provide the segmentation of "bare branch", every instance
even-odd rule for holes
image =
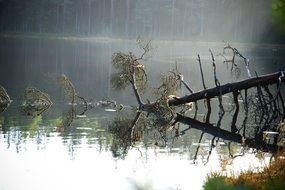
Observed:
[[[198,55],[198,60],[197,58],[199,65],[200,71],[202,79],[202,83],[205,90],[206,89],[206,85],[205,84],[203,72],[201,62],[200,56],[198,53],[197,57]]]
[[[178,99],[174,99],[169,101],[169,105],[172,106],[183,104],[187,102],[192,102],[197,101],[203,99],[212,98],[235,91],[238,91],[247,89],[260,85],[268,85],[273,84],[277,82],[284,71],[282,71],[275,73],[261,76],[244,80],[243,80],[239,82],[230,83],[209,89],[203,90],[199,92],[194,93],[190,95],[185,96]],[[285,77],[281,77],[282,82],[285,82]]]

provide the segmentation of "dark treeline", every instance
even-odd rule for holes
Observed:
[[[281,40],[282,35],[278,33],[276,27],[272,24],[271,9],[271,1],[265,0],[199,0],[0,0],[0,32],[41,33],[51,33],[67,35],[96,36],[127,38],[135,38],[139,35],[156,39],[174,39],[189,40],[218,41],[222,40],[229,41],[270,42]]]

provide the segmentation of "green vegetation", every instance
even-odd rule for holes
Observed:
[[[285,31],[285,0],[274,0],[272,4],[272,10],[273,20],[280,28],[284,33]]]
[[[37,134],[38,130],[39,127],[43,120],[42,121],[42,117],[40,114],[39,116],[35,116],[30,122],[30,123],[27,124],[26,129],[29,133],[30,137],[34,137]]]
[[[258,172],[249,171],[241,173],[238,177],[229,177],[221,175],[216,173],[209,176],[204,186],[204,190],[241,190],[239,189],[253,190],[257,189],[264,190],[269,190],[273,189],[276,190],[280,190],[285,189],[285,151],[282,151],[275,156],[273,161],[269,166],[264,168],[262,171]]]
[[[144,89],[147,81],[145,72],[144,67],[144,65],[142,65],[138,62],[139,58],[136,58],[135,55],[130,52],[127,54],[120,52],[113,54],[112,60],[114,68],[119,72],[113,74],[111,80],[112,85],[115,89],[120,90],[125,89],[130,83],[132,76],[133,72],[134,73],[137,86],[139,90],[140,91]]]
[[[240,188],[235,188],[233,185],[225,183],[226,176],[225,178],[224,176],[217,174],[213,174],[212,176],[207,179],[207,181],[204,186],[204,190],[233,190],[238,189]],[[240,189],[242,189],[241,187]]]

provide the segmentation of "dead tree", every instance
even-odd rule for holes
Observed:
[[[57,127],[57,131],[61,132],[62,133],[67,133],[71,132],[72,128],[71,125],[75,118],[87,117],[84,115],[88,109],[91,109],[91,107],[88,107],[88,103],[86,99],[83,97],[79,95],[70,79],[64,74],[63,73],[60,77],[59,75],[57,79],[63,91],[65,98],[68,102],[68,106],[66,110],[62,112],[61,121],[61,122]]]
[[[270,74],[259,76],[253,78],[247,79],[237,82],[232,83],[228,83],[224,85],[218,86],[208,89],[204,90],[182,97],[175,99],[173,99],[168,102],[170,106],[175,106],[204,99],[209,99],[217,97],[221,94],[222,95],[229,93],[237,92],[242,90],[246,90],[253,87],[261,86],[265,86],[275,84],[279,84],[280,81],[283,82],[285,81],[285,77],[284,75],[285,71],[282,71],[271,74]]]
[[[161,76],[161,85],[156,89],[158,97],[157,101],[150,101],[144,102],[142,99],[142,90],[147,82],[147,78],[144,65],[139,61],[142,61],[149,50],[149,42],[144,46],[142,55],[138,58],[131,53],[116,53],[113,57],[113,63],[118,72],[113,75],[112,82],[116,88],[123,89],[130,84],[138,103],[136,116],[131,125],[129,125],[128,136],[132,142],[134,132],[137,128],[139,118],[145,113],[146,117],[150,116],[155,119],[151,122],[154,128],[161,133],[161,138],[165,138],[165,133],[169,128],[173,128],[176,132],[176,137],[185,134],[186,131],[192,128],[198,129],[202,131],[199,141],[201,141],[205,133],[213,135],[209,155],[217,142],[221,139],[239,143],[245,146],[255,148],[262,151],[275,152],[281,147],[277,146],[277,139],[274,144],[269,144],[263,139],[262,135],[264,131],[273,130],[277,130],[277,125],[284,120],[285,114],[285,107],[283,97],[280,90],[282,84],[285,80],[284,71],[261,76],[251,77],[251,73],[249,69],[249,60],[244,57],[238,50],[229,46],[225,47],[224,50],[230,49],[233,53],[232,61],[226,61],[232,63],[232,68],[238,69],[235,60],[237,56],[243,59],[249,78],[234,83],[221,84],[216,73],[216,62],[212,51],[210,50],[212,61],[214,81],[216,86],[211,88],[206,88],[201,60],[198,54],[198,61],[204,90],[196,92],[190,87],[184,79],[182,74],[178,71],[177,67],[167,75]],[[235,110],[229,132],[221,128],[221,122],[225,113],[222,95],[231,93],[233,97],[233,102],[235,106]],[[211,99],[217,98],[219,102],[219,119],[216,125],[210,124],[211,106]],[[206,119],[204,123],[196,120],[197,111],[198,109],[197,102],[202,100],[206,101],[207,109]],[[194,119],[184,116],[182,107],[189,103],[195,103],[195,114]],[[247,135],[248,117],[254,118],[255,122],[259,123],[260,127],[253,128],[253,134]],[[237,119],[241,109],[240,100],[245,112],[245,116],[241,127],[237,127]],[[179,97],[176,93],[182,83],[190,94]],[[180,132],[177,123],[184,123],[190,127]],[[277,93],[274,94],[269,86],[277,85]],[[196,152],[197,156],[199,149],[199,145]],[[254,117],[249,114],[255,114]]]

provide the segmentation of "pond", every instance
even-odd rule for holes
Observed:
[[[265,154],[263,159],[258,159],[252,148],[248,149],[243,156],[238,157],[233,160],[229,159],[228,142],[221,139],[213,149],[211,145],[212,138],[211,134],[206,134],[200,139],[201,131],[196,129],[187,130],[188,125],[182,124],[178,128],[185,133],[176,136],[175,131],[170,131],[166,140],[153,131],[148,133],[144,138],[132,145],[122,146],[121,141],[115,137],[110,128],[114,119],[127,115],[131,120],[135,117],[132,113],[133,107],[138,105],[131,89],[120,91],[114,90],[109,80],[115,71],[112,65],[112,55],[116,52],[132,52],[137,55],[141,55],[141,51],[134,41],[99,38],[60,39],[28,38],[2,36],[0,46],[0,83],[6,90],[13,102],[0,116],[0,189],[6,190],[19,189],[151,189],[201,189],[208,173],[217,171],[230,172],[238,172],[243,169],[259,169],[269,162],[270,154]],[[229,67],[223,61],[223,57],[219,55],[227,44],[219,43],[153,41],[153,48],[144,63],[150,84],[150,89],[158,85],[160,73],[165,73],[174,68],[176,63],[187,81],[195,91],[203,90],[197,57],[200,53],[207,87],[215,87],[211,57],[209,50],[210,47],[216,57],[217,73],[221,84],[247,78],[246,68],[240,63],[241,73],[238,79],[233,77]],[[285,47],[279,45],[231,44],[250,60],[250,69],[260,75],[285,69],[283,64]],[[39,116],[27,116],[21,112],[21,108],[24,91],[28,87],[35,87],[48,94],[54,104]],[[69,118],[70,110],[75,109],[63,96],[55,78],[63,74],[67,75],[74,85],[77,92],[89,102],[93,107],[80,115]],[[98,102],[106,99],[111,99],[124,106],[124,110],[119,113],[115,110],[98,106]],[[213,110],[210,123],[217,123],[219,119],[218,101],[214,100],[212,104]],[[229,111],[225,114],[220,127],[228,130],[234,113]],[[197,114],[198,120],[203,121],[207,112],[202,101],[198,103],[200,108]],[[243,151],[243,147],[237,143],[231,143],[232,154],[238,154]],[[147,92],[145,98],[155,99],[153,93]],[[237,119],[238,127],[243,121],[243,113]],[[68,119],[68,127],[61,124]],[[184,88],[181,94],[188,94]],[[194,115],[193,109],[188,115]],[[231,165],[224,164],[231,161]]]

